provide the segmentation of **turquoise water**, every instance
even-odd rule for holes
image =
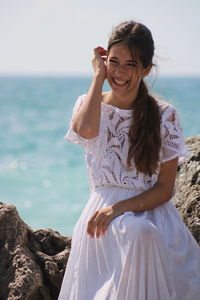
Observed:
[[[23,220],[34,229],[43,228],[51,228],[65,235],[71,235],[73,227],[89,196],[89,190],[87,176],[84,165],[83,154],[80,147],[65,142],[63,138],[67,130],[73,105],[77,97],[81,94],[86,93],[90,82],[90,78],[50,78],[30,77],[22,78],[0,77],[0,184],[0,201],[14,204]],[[168,101],[176,106],[180,116],[184,130],[185,137],[200,134],[200,123],[199,119],[200,111],[200,78],[161,78],[153,84],[154,91],[163,95]]]

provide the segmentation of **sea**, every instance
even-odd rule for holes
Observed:
[[[33,77],[29,76],[19,77],[2,77],[0,79],[0,202],[8,203],[15,205],[21,218],[34,230],[50,228],[66,236],[71,236],[75,224],[88,200],[90,191],[84,161],[83,151],[80,146],[74,145],[63,140],[67,131],[74,103],[79,95],[86,93],[91,81],[91,77]],[[200,77],[161,77],[149,81],[149,87],[153,93],[161,95],[165,100],[175,106],[180,116],[185,138],[195,135],[200,134]],[[109,89],[106,82],[103,90]]]

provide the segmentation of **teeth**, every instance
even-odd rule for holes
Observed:
[[[118,84],[118,85],[122,85],[122,86],[126,84],[128,81],[125,81],[114,79],[114,82]]]

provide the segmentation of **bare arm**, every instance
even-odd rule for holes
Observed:
[[[105,232],[109,224],[113,219],[127,211],[141,212],[155,208],[171,199],[173,193],[174,185],[176,175],[178,160],[178,156],[176,158],[161,164],[161,167],[157,181],[153,187],[137,196],[120,201],[112,205],[97,211],[93,215],[89,220],[88,225],[87,232],[93,237],[96,231],[96,236],[98,237]]]
[[[170,200],[173,194],[174,184],[177,170],[178,158],[176,158],[161,164],[161,169],[157,181],[153,187],[139,195],[119,202],[113,205],[113,210],[118,211],[120,215],[126,211],[140,212],[152,209]]]
[[[83,102],[72,123],[72,127],[74,131],[84,138],[89,139],[96,137],[98,135],[101,111],[102,89],[103,84],[106,76],[106,70],[103,58],[100,56],[106,54],[106,50],[99,47],[94,49],[94,56],[92,61],[94,72],[95,73],[90,87],[86,96]]]

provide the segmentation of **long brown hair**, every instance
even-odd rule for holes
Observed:
[[[160,147],[161,147],[160,126],[160,113],[157,101],[149,94],[148,89],[143,79],[141,80],[137,97],[133,104],[133,120],[129,132],[129,150],[127,160],[128,167],[131,167],[132,161],[134,161],[138,172],[142,172],[150,176],[155,172],[158,166]],[[127,45],[132,56],[134,52],[142,63],[144,68],[153,65],[154,43],[150,30],[143,24],[132,21],[124,22],[115,27],[108,42],[108,52],[114,44],[123,44]]]

